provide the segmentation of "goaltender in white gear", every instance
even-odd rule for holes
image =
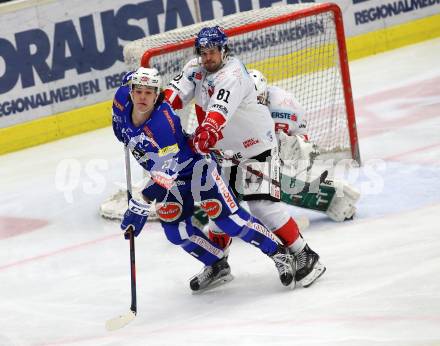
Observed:
[[[301,169],[305,169],[310,170],[314,160],[319,154],[319,150],[316,144],[309,140],[309,136],[307,132],[307,121],[305,115],[305,110],[297,100],[293,94],[277,86],[268,86],[267,81],[263,74],[257,70],[248,70],[254,81],[258,96],[258,101],[262,104],[268,107],[275,124],[275,128],[279,143],[280,158],[284,165],[286,171],[301,173]],[[326,213],[333,220],[339,222],[352,218],[356,211],[355,205],[361,195],[355,188],[344,182],[339,180],[331,180],[324,183],[332,185],[336,189],[336,193]]]

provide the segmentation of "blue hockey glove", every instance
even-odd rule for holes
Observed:
[[[135,71],[130,71],[126,73],[123,77],[121,84],[122,86],[126,86],[130,84],[132,79],[132,76]]]
[[[130,199],[128,208],[124,214],[121,224],[121,229],[125,232],[124,235],[125,239],[129,239],[130,236],[128,231],[130,227],[132,227],[134,236],[137,237],[143,228],[148,218],[152,203],[144,203],[137,201],[133,199]]]

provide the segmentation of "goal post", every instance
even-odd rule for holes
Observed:
[[[352,158],[360,164],[359,144],[356,126],[341,9],[333,3],[285,5],[253,10],[199,23],[137,40],[124,46],[124,59],[130,69],[136,69],[140,65],[146,67],[157,67],[165,82],[169,81],[181,71],[186,62],[194,57],[194,38],[202,27],[218,25],[222,26],[228,36],[228,43],[233,55],[237,56],[249,69],[253,68],[261,71],[270,83],[292,92],[305,109],[309,136],[319,147],[325,158]],[[193,107],[189,105],[179,113],[187,130],[191,131],[196,126]]]

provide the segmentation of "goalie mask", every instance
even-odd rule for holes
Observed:
[[[263,74],[260,71],[256,70],[249,70],[249,74],[252,78],[253,79],[258,96],[257,97],[259,103],[266,105],[267,103],[267,80]]]

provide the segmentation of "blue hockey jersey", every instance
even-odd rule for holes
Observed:
[[[187,179],[191,177],[192,172],[195,162],[202,158],[200,155],[194,153],[191,149],[188,143],[188,139],[183,133],[180,119],[171,107],[167,102],[157,102],[150,117],[145,123],[138,127],[133,124],[131,115],[133,108],[133,104],[129,94],[130,90],[130,86],[122,85],[117,91],[114,98],[112,107],[113,111],[112,125],[116,137],[128,147],[139,164],[158,180],[177,179]]]

